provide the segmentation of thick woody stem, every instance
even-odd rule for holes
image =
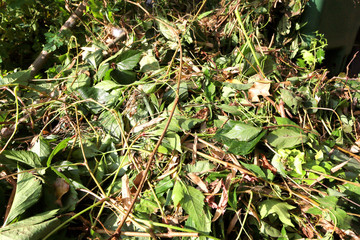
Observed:
[[[86,9],[86,6],[87,0],[84,0],[71,15],[61,28],[60,27],[59,33],[67,29],[70,29],[74,27],[78,19],[81,18]],[[31,70],[30,75],[31,73],[31,77],[33,77],[39,72],[42,67],[53,53],[54,52],[50,52],[43,50],[42,50],[38,57],[35,60],[30,66],[29,69]]]

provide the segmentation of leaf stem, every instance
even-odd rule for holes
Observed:
[[[240,14],[238,8],[236,8],[235,13],[237,19],[239,24],[247,43],[249,46],[254,58],[259,70],[264,78],[265,78],[265,75],[262,70],[261,67],[260,63],[256,55],[256,52],[254,48],[253,44],[250,39],[245,28],[242,20],[240,16]]]
[[[74,219],[75,219],[79,216],[86,212],[103,203],[104,202],[109,200],[111,198],[103,198],[98,202],[74,215],[70,218],[65,221],[52,231],[43,238],[43,240],[49,239],[48,238],[59,230],[63,227],[68,223]]]

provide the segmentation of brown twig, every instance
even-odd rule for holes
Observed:
[[[173,103],[173,106],[170,112],[170,114],[163,131],[155,147],[150,155],[145,169],[145,173],[142,178],[139,185],[137,190],[130,204],[126,213],[123,217],[116,230],[109,239],[114,240],[118,239],[121,234],[121,229],[127,218],[132,210],[137,199],[141,192],[148,175],[149,170],[156,153],[162,141],[165,136],[170,123],[173,116],[179,100],[179,93],[181,77],[182,67],[182,54],[181,41],[175,30],[170,26],[169,26],[173,31],[175,36],[177,39],[179,43],[180,60],[179,73],[177,81],[176,97]],[[127,1],[137,6],[147,13],[151,18],[155,18],[150,14],[145,10],[145,8],[144,10],[140,4],[129,1]]]
[[[153,234],[142,232],[121,232],[122,237],[123,236],[142,237],[150,237],[154,236],[158,238],[165,238],[184,237],[199,237],[199,233],[179,232],[160,233],[153,233]],[[98,233],[114,233],[114,231],[107,231],[100,229],[95,231]]]
[[[0,174],[1,177],[6,179],[7,182],[11,184],[13,188],[11,194],[9,198],[8,203],[6,206],[6,210],[4,215],[5,223],[9,213],[15,196],[17,183],[16,182],[13,176],[8,174],[9,173],[5,170],[3,170]]]
[[[86,9],[87,0],[84,0],[71,15],[68,19],[59,30],[59,33],[67,29],[70,29],[74,27],[77,21],[77,20],[81,18]],[[35,60],[30,66],[29,69],[31,70],[30,74],[33,78],[39,71],[53,53],[54,52],[50,52],[43,50],[41,52]]]

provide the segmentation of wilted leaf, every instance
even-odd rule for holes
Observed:
[[[65,182],[65,180],[61,178],[57,178],[54,183],[55,193],[57,199],[56,202],[61,208],[63,205],[61,200],[62,196],[66,194],[69,190],[70,186],[69,184]]]
[[[262,202],[260,204],[259,208],[259,212],[261,216],[261,218],[264,218],[271,214],[277,214],[281,222],[289,226],[295,227],[294,226],[291,221],[289,212],[288,211],[296,208],[297,207],[287,204],[289,203],[279,201],[277,200],[270,199]]]
[[[208,191],[207,186],[201,179],[201,178],[194,173],[188,173],[188,175],[191,181],[199,187],[202,191],[207,193]]]
[[[217,206],[215,213],[213,217],[212,222],[215,222],[225,211],[227,206],[228,200],[228,190],[226,189],[224,184],[222,182],[222,192],[221,197]]]
[[[129,183],[129,179],[126,173],[122,178],[121,182],[122,182],[121,194],[122,200],[123,205],[125,210],[129,209],[129,208],[131,204],[131,195]]]

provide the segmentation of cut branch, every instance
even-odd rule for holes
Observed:
[[[87,0],[84,0],[71,15],[61,28],[60,27],[59,33],[67,29],[70,29],[74,27],[78,19],[82,17],[86,9],[86,6]],[[31,73],[31,77],[34,77],[40,70],[49,58],[53,53],[54,52],[50,52],[43,50],[42,50],[38,57],[35,60],[30,66],[29,69],[31,70],[30,75]]]

